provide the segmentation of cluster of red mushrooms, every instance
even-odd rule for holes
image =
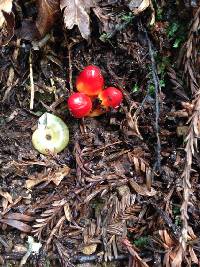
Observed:
[[[72,94],[68,99],[68,107],[72,115],[76,118],[82,118],[86,116],[92,116],[90,117],[98,116],[108,111],[112,108],[117,109],[122,101],[123,96],[121,91],[114,87],[108,87],[104,89],[104,79],[99,68],[95,66],[91,65],[85,68],[78,76],[76,82],[76,87],[78,92]],[[60,118],[50,113],[46,112],[39,118],[37,129],[33,132],[32,139],[32,143],[35,149],[39,152],[45,155],[50,155],[61,152],[68,144],[69,140],[69,130],[67,126],[64,121]]]
[[[89,65],[83,69],[78,76],[76,80],[76,88],[78,92],[72,94],[68,99],[68,107],[71,114],[76,118],[82,118],[88,116],[92,117],[100,115],[108,111],[112,108],[117,109],[121,103],[123,98],[122,91],[114,87],[110,87],[104,88],[104,79],[102,75],[101,71],[99,67],[93,65]]]

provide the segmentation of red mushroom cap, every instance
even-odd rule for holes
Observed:
[[[85,67],[83,71],[81,72],[77,78],[76,83],[76,87],[78,91],[86,94],[90,96],[94,96],[99,94],[102,90],[104,85],[104,79],[101,73],[101,71],[98,67],[93,65],[88,65],[90,66]]]
[[[76,118],[81,118],[88,115],[90,112],[92,108],[92,102],[89,96],[85,95],[86,94],[80,93],[79,92],[71,95],[68,99],[68,107],[72,115]]]
[[[123,94],[122,94],[121,90],[118,89],[114,87],[109,87],[107,88],[101,92],[100,92],[99,96],[98,96],[101,101],[102,106],[116,108],[118,108],[121,103],[123,98]]]

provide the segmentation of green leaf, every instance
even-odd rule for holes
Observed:
[[[139,91],[139,87],[137,83],[132,87],[132,92],[134,93]]]

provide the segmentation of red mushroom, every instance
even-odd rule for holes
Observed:
[[[85,95],[86,94],[80,93],[79,92],[71,95],[68,99],[68,107],[72,115],[76,118],[81,118],[88,115],[90,112],[92,108],[92,102],[89,96]]]
[[[90,96],[97,96],[103,89],[104,83],[104,79],[101,73],[101,71],[98,67],[93,65],[88,65],[90,66],[85,67],[83,71],[81,72],[77,78],[76,83],[76,87],[79,92],[84,93]]]
[[[101,105],[105,107],[107,107],[118,108],[121,103],[123,98],[123,94],[122,94],[121,90],[118,89],[114,87],[109,87],[107,88],[101,92],[100,93],[98,96],[101,101]]]

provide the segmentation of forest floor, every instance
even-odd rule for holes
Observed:
[[[200,22],[200,12],[199,1],[98,1],[98,6],[90,8],[90,23],[91,31],[87,40],[83,38],[85,33],[83,28],[81,34],[77,26],[70,30],[64,28],[62,15],[55,21],[52,15],[46,19],[51,27],[45,28],[41,38],[35,38],[35,18],[37,27],[43,27],[35,1],[20,1],[13,1],[12,18],[7,19],[7,26],[1,30],[0,66],[0,266],[7,266],[163,266],[200,266],[200,213],[199,208],[200,202],[200,157],[198,151],[198,142],[200,135],[200,44],[199,40]],[[119,109],[110,111],[98,117],[79,119],[73,118],[67,109],[67,99],[75,88],[76,77],[84,67],[91,64],[99,67],[105,78],[105,84],[115,86],[122,90],[124,99]],[[57,155],[45,156],[36,151],[32,146],[31,137],[40,116],[46,111],[61,117],[69,127],[70,141],[66,149]],[[146,3],[146,10],[135,12],[134,5],[142,2]]]

